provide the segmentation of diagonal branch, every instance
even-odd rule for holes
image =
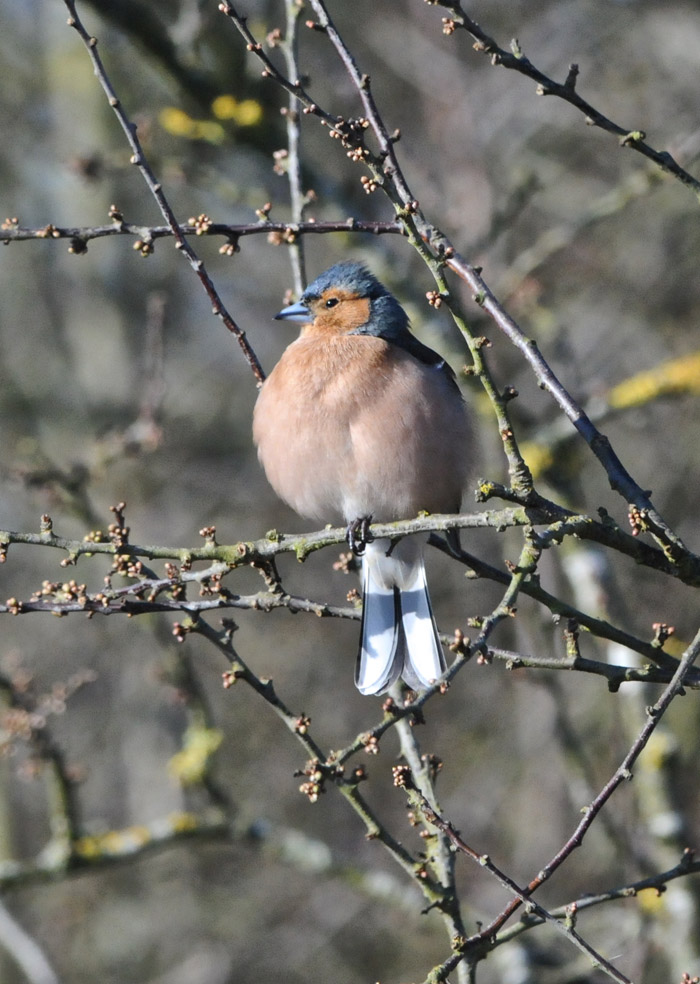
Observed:
[[[550,924],[557,932],[561,933],[578,949],[591,959],[593,963],[619,984],[633,984],[630,980],[609,962],[576,931],[572,914],[563,922],[540,904],[532,900],[530,886],[523,889],[509,876],[495,865],[489,856],[477,853],[465,842],[451,824],[441,817],[414,783],[413,777],[404,772],[399,774],[395,784],[405,787],[409,802],[421,811],[427,822],[433,825],[449,839],[456,851],[465,855],[491,874],[505,888],[515,896],[512,906],[524,905],[528,914],[532,913],[540,922]],[[478,954],[485,954],[494,948],[493,934],[480,933],[476,936],[460,942],[458,953],[442,966],[436,980],[446,980],[446,974],[468,957],[474,960]]]
[[[700,654],[700,630],[686,650],[672,679],[654,705],[647,708],[647,720],[618,768],[599,793],[584,810],[584,815],[571,836],[557,853],[528,885],[525,892],[528,897],[551,877],[554,873],[582,843],[584,838],[600,811],[620,785],[632,779],[632,768],[673,700],[682,693],[686,677]],[[512,901],[494,921],[472,938],[474,942],[484,942],[493,936],[522,904],[522,899],[518,897]]]
[[[350,776],[345,776],[343,765],[332,752],[325,756],[320,746],[310,734],[310,719],[304,714],[295,714],[279,697],[271,681],[258,677],[241,658],[232,643],[233,628],[225,626],[222,631],[216,630],[203,619],[194,619],[187,627],[187,631],[201,635],[213,644],[229,663],[230,669],[224,675],[224,685],[228,688],[240,681],[247,683],[272,709],[303,746],[310,759],[302,775],[309,779],[299,788],[314,804],[329,782],[334,785],[366,826],[368,839],[378,840],[398,864],[420,888],[430,905],[443,906],[449,891],[428,874],[424,862],[415,860],[409,851],[391,834],[359,791],[359,784],[368,777],[363,767],[353,770]],[[388,715],[394,723],[404,714],[410,713],[410,709]]]
[[[77,13],[75,0],[63,0],[69,12],[68,25],[74,28],[87,48],[95,73],[124,132],[132,151],[131,163],[138,167],[175,239],[175,245],[183,254],[200,280],[212,304],[212,311],[235,337],[258,383],[262,383],[265,375],[255,353],[249,343],[245,333],[234,320],[225,307],[202,261],[189,244],[165,195],[161,184],[156,178],[149,164],[137,135],[136,126],[127,115],[107,75],[99,53],[97,39],[88,33]]]
[[[613,979],[624,984],[630,984],[629,980],[599,954],[575,930],[576,908],[570,907],[564,923],[555,915],[533,901],[532,896],[558,869],[582,843],[584,838],[600,811],[620,785],[632,778],[632,768],[671,703],[683,690],[686,677],[700,654],[700,629],[690,646],[686,650],[672,679],[655,704],[647,709],[647,720],[615,773],[584,811],[584,816],[569,839],[526,887],[522,888],[496,866],[487,855],[480,854],[466,843],[451,823],[438,814],[417,786],[408,766],[395,769],[395,783],[405,789],[410,802],[420,808],[427,821],[443,832],[450,840],[456,849],[487,870],[515,896],[499,915],[487,926],[461,944],[460,951],[443,964],[435,980],[445,980],[448,973],[468,954],[486,954],[493,948],[496,934],[516,911],[523,906],[540,921],[547,922],[566,935],[575,946],[587,954]]]
[[[598,894],[587,894],[569,903],[549,910],[551,915],[559,919],[565,919],[575,906],[576,914],[611,901],[635,898],[643,891],[652,891],[659,895],[665,891],[668,884],[676,879],[693,874],[700,874],[700,860],[695,860],[693,851],[687,849],[676,866],[666,871]],[[495,941],[497,945],[508,942],[520,935],[531,927],[544,922],[538,915],[527,913],[513,926],[498,933]]]
[[[470,17],[466,14],[459,0],[425,0],[428,4],[442,7],[450,11],[450,18],[443,18],[443,32],[451,35],[458,26],[475,39],[474,49],[489,56],[491,64],[515,71],[536,82],[538,95],[546,96],[553,95],[565,101],[584,114],[586,125],[597,127],[618,137],[620,146],[633,149],[652,161],[663,171],[671,174],[692,191],[700,202],[700,181],[681,166],[668,151],[658,151],[646,142],[646,135],[643,131],[625,128],[611,120],[581,97],[576,90],[579,69],[577,64],[571,64],[564,84],[556,82],[539,69],[524,55],[517,40],[511,41],[511,51],[505,50]]]

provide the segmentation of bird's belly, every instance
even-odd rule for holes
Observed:
[[[433,369],[401,356],[369,375],[359,372],[351,351],[324,373],[316,371],[312,362],[291,371],[287,364],[299,342],[292,344],[261,390],[254,414],[254,436],[265,472],[276,493],[301,515],[325,522],[348,521],[371,514],[377,522],[413,517],[420,511],[449,512],[459,509],[465,469],[463,456],[467,433],[462,402]]]
[[[336,427],[331,435],[329,428],[329,419],[320,402],[300,400],[297,393],[293,411],[291,402],[276,400],[274,405],[269,404],[264,388],[255,409],[254,435],[258,448],[258,454],[270,484],[278,495],[302,516],[325,522],[340,520],[343,516],[342,493],[346,463],[341,429]]]

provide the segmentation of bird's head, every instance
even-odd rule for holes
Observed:
[[[389,341],[401,342],[408,329],[408,317],[393,296],[360,262],[341,262],[331,267],[319,276],[307,287],[299,301],[286,307],[276,315],[276,319],[297,321],[303,324],[302,334],[362,334],[379,336]]]

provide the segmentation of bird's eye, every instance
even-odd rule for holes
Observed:
[[[335,297],[331,297],[326,300],[325,305],[326,308],[331,308],[335,306],[339,303],[339,299]]]

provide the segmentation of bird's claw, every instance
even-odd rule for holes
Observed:
[[[364,554],[367,544],[371,542],[374,538],[369,529],[372,518],[370,514],[369,516],[359,517],[348,524],[346,536],[348,545],[353,555],[358,556]]]

